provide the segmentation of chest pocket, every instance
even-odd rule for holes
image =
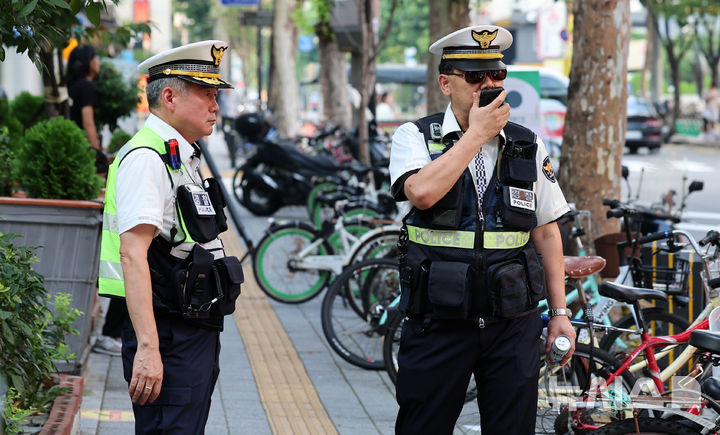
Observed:
[[[500,170],[500,179],[502,187],[502,222],[505,227],[521,230],[530,230],[535,224],[535,214],[537,207],[537,198],[532,189],[534,183],[537,179],[537,169],[536,158],[537,144],[533,142],[519,141],[509,141],[504,148],[499,162]]]
[[[223,211],[225,202],[219,189],[213,189],[211,183],[207,191],[202,185],[190,183],[178,186],[175,205],[192,240],[199,243],[206,243],[214,239],[223,231],[228,229]]]

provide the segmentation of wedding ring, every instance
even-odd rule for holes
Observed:
[[[145,389],[148,390],[152,390],[152,386],[147,386],[146,384]]]

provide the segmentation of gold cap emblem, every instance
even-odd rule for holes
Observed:
[[[218,67],[220,65],[221,59],[225,53],[228,47],[223,47],[217,48],[213,45],[211,49],[211,55],[213,59],[214,63],[214,66]]]
[[[490,32],[486,30],[480,32],[472,31],[472,38],[480,44],[481,48],[485,49],[489,48],[491,42],[497,37],[498,33],[498,28],[494,32]]]

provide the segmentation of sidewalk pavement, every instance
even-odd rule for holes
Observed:
[[[720,149],[720,136],[708,136],[702,133],[697,136],[693,136],[681,134],[676,134],[671,137],[669,141],[670,144],[686,145],[702,147],[709,148],[713,148]]]

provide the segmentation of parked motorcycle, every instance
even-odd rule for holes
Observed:
[[[317,180],[332,181],[336,184],[343,184],[342,173],[349,171],[359,174],[367,173],[369,168],[354,161],[347,164],[337,165],[330,156],[323,154],[310,155],[298,150],[293,142],[269,141],[266,136],[271,130],[268,122],[258,114],[251,113],[242,115],[235,120],[235,128],[245,140],[254,144],[254,151],[238,169],[233,178],[233,191],[239,202],[254,214],[263,216],[270,215],[284,205],[305,205],[309,194]]]

